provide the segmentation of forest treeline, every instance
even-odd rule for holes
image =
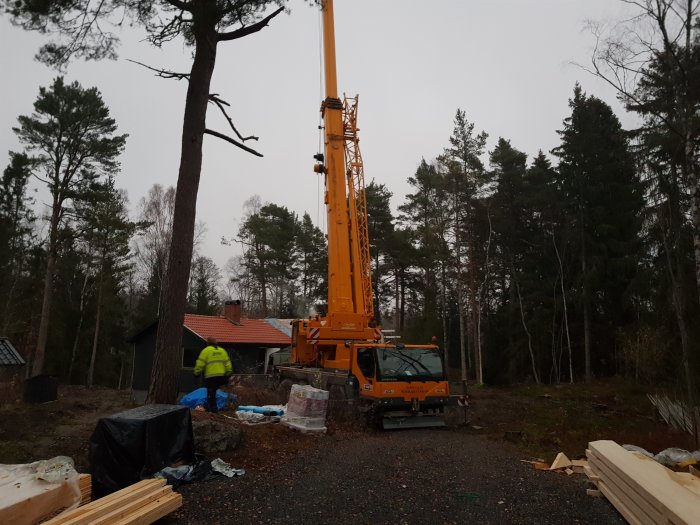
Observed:
[[[647,384],[668,386],[694,398],[698,371],[700,247],[700,118],[700,47],[691,11],[674,40],[665,32],[640,67],[634,83],[615,85],[627,110],[639,117],[639,129],[625,130],[610,106],[576,85],[569,101],[570,111],[559,128],[559,143],[552,151],[523,152],[507,138],[477,130],[464,110],[458,109],[442,150],[424,152],[415,172],[406,175],[409,191],[403,202],[392,202],[392,187],[373,181],[366,187],[376,318],[409,342],[427,343],[434,335],[445,350],[452,378],[466,376],[480,383],[569,382],[619,374]],[[119,189],[119,158],[127,145],[98,90],[59,78],[40,90],[32,114],[20,116],[14,130],[23,149],[10,153],[0,183],[0,306],[0,332],[10,337],[31,363],[27,373],[50,372],[69,382],[127,385],[132,357],[126,335],[158,317],[164,296],[175,199],[175,189],[154,185],[131,212],[125,193]],[[200,248],[205,226],[197,227],[188,295],[189,312],[217,314],[224,299],[240,298],[251,317],[302,317],[325,310],[327,254],[325,236],[306,213],[300,217],[283,203],[267,203],[254,196],[244,206],[240,228],[223,242],[236,245],[240,254],[221,269]],[[593,71],[601,77],[629,66],[623,48],[610,41],[605,55],[595,57],[609,68]],[[652,10],[644,16],[663,29],[667,19]],[[34,184],[49,198],[35,203]],[[672,6],[672,1],[647,5]]]

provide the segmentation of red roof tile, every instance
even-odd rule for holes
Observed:
[[[262,346],[289,346],[292,339],[263,320],[257,319],[242,319],[240,325],[235,324],[224,317],[186,314],[184,321],[184,326],[203,339],[210,337],[216,338],[219,343],[237,343],[258,344]]]

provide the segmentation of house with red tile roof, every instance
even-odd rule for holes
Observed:
[[[192,314],[186,314],[183,325],[182,347],[180,351],[181,363],[179,386],[180,392],[188,392],[198,387],[199,383],[193,374],[196,359],[210,337],[217,339],[219,345],[227,350],[232,361],[234,373],[256,374],[264,372],[270,356],[274,352],[285,349],[291,345],[291,336],[277,324],[261,319],[249,319],[241,317],[241,301],[226,301],[223,316],[212,316]],[[134,345],[134,365],[132,388],[136,391],[146,391],[149,385],[155,348],[157,321],[133,335],[127,340]]]

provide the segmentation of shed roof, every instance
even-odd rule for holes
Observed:
[[[214,337],[221,343],[255,344],[272,347],[277,346],[284,347],[291,345],[291,337],[263,320],[257,319],[241,319],[240,324],[236,324],[224,317],[218,316],[210,316],[191,314],[185,314],[184,326],[196,335],[205,340],[209,337]]]
[[[15,349],[7,338],[0,338],[0,366],[9,366],[22,365],[26,364],[25,360],[22,357]]]

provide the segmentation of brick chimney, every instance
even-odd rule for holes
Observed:
[[[240,300],[227,300],[224,305],[224,317],[235,324],[240,325],[241,319],[241,312],[242,308]]]

